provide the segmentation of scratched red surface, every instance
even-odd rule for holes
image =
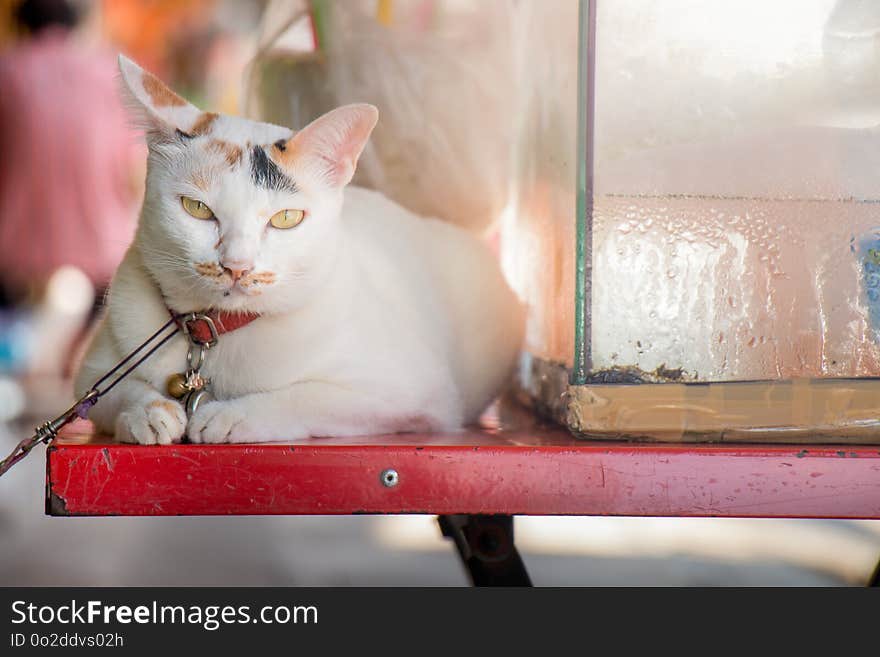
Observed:
[[[353,439],[317,439],[289,444],[139,446],[118,444],[91,435],[89,425],[81,422],[65,434],[47,453],[47,512],[53,515],[218,515],[231,514],[486,513],[555,515],[707,516],[880,518],[880,447],[721,445],[687,445],[587,442],[572,439],[565,430],[534,425],[518,429],[481,429],[453,435],[402,435]],[[398,485],[387,488],[379,477],[387,469],[398,471]]]

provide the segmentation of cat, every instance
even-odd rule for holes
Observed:
[[[75,379],[76,394],[84,394],[92,383],[174,314],[213,309],[257,318],[226,334],[208,351],[202,372],[210,381],[211,398],[187,417],[183,404],[166,392],[167,377],[185,369],[188,340],[181,334],[170,341],[90,410],[96,429],[126,443],[171,444],[186,438],[195,443],[285,441],[316,437],[458,430],[477,419],[506,383],[515,367],[523,337],[524,309],[505,280],[493,255],[480,239],[457,227],[413,214],[377,192],[349,185],[360,155],[378,119],[378,109],[368,104],[345,105],[319,117],[300,131],[197,109],[131,60],[119,56],[124,91],[146,136],[149,151],[145,196],[135,237],[111,283],[105,314]]]

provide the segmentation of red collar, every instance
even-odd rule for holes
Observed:
[[[242,328],[261,316],[260,314],[251,312],[235,312],[212,310],[200,314],[210,319],[215,331],[211,331],[211,325],[205,319],[192,317],[192,313],[171,313],[183,330],[188,333],[197,341],[203,343],[213,343],[217,336]]]

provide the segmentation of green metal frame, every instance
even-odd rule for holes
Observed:
[[[596,0],[580,0],[579,9],[578,86],[577,179],[576,221],[575,327],[575,345],[574,362],[570,382],[574,385],[585,385],[591,366],[591,316],[592,236],[594,164],[595,86],[596,21]]]

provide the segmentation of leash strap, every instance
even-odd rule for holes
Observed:
[[[92,387],[66,411],[57,417],[48,421],[36,428],[34,435],[21,441],[7,458],[0,462],[0,477],[6,473],[40,443],[48,443],[55,438],[62,427],[77,418],[86,418],[89,410],[101,397],[110,392],[113,388],[172,338],[180,329],[177,316],[171,319],[94,383]],[[108,385],[102,386],[122,370]]]

